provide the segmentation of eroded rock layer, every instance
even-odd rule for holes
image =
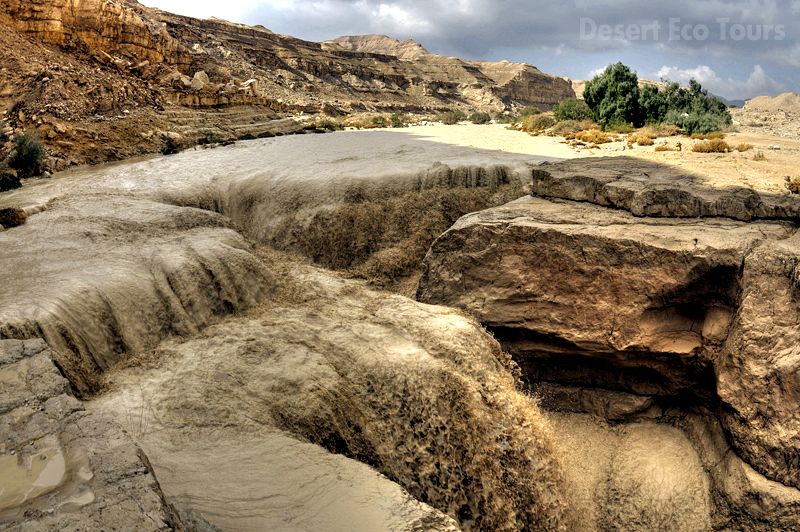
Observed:
[[[532,197],[463,217],[430,248],[418,292],[419,300],[465,309],[490,328],[512,353],[530,379],[568,384],[581,391],[551,395],[551,402],[578,411],[587,409],[610,419],[635,418],[653,406],[653,397],[662,405],[704,405],[706,416],[718,417],[731,439],[731,446],[746,463],[731,469],[731,481],[716,473],[716,488],[731,506],[751,506],[752,514],[732,512],[728,516],[741,526],[767,522],[776,527],[799,523],[800,406],[795,385],[800,368],[796,337],[799,330],[797,278],[798,247],[795,224],[787,221],[740,222],[758,217],[794,220],[798,202],[791,197],[703,187],[695,177],[651,164],[630,164],[624,159],[549,164],[533,172],[533,190],[551,199]],[[614,398],[616,392],[632,392],[634,400]],[[752,506],[760,496],[770,504]],[[725,445],[704,443],[706,449]]]

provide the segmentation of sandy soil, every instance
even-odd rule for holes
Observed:
[[[663,144],[673,146],[680,142],[683,148],[682,152],[655,152],[655,146],[644,147],[638,146],[629,149],[624,141],[601,145],[598,149],[573,148],[567,145],[562,137],[532,136],[522,132],[510,130],[502,124],[482,125],[463,124],[454,126],[436,124],[395,130],[430,142],[488,150],[495,150],[536,157],[553,157],[561,159],[570,159],[586,157],[600,157],[633,156],[679,168],[704,176],[708,185],[716,187],[744,186],[763,191],[786,193],[785,176],[798,176],[797,161],[800,156],[800,140],[785,138],[762,133],[748,132],[727,134],[726,142],[733,147],[743,144],[751,144],[753,149],[741,153],[713,154],[693,153],[690,148],[697,141],[684,137],[672,137],[656,139],[656,145]],[[765,155],[766,160],[757,161],[753,158],[759,151]]]

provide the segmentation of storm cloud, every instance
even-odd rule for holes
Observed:
[[[252,24],[261,24],[277,32],[319,42],[341,35],[376,33],[417,40],[434,53],[477,59],[524,61],[537,65],[545,71],[579,79],[612,62],[623,61],[647,78],[669,77],[679,82],[695,76],[713,91],[729,98],[745,98],[759,94],[795,90],[800,76],[800,0],[679,0],[656,2],[637,0],[571,0],[562,2],[510,0],[229,0],[223,3],[200,0],[189,3],[179,0],[144,0],[149,5],[196,16],[214,16]]]

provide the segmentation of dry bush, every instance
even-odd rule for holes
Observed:
[[[580,130],[585,130],[600,129],[600,126],[590,119],[586,119],[579,122],[580,126]]]
[[[708,133],[695,133],[691,135],[691,138],[695,140],[720,140],[725,139],[725,134],[719,131],[715,131]]]
[[[580,122],[573,120],[565,120],[557,123],[550,129],[549,134],[556,136],[564,136],[576,133],[585,129]]]
[[[354,116],[350,116],[345,120],[344,125],[348,127],[352,127],[358,129],[371,129],[388,127],[389,123],[389,119],[382,115],[358,115]]]
[[[741,143],[735,148],[740,152],[744,152],[752,150],[755,147],[751,144],[745,143]]]
[[[766,161],[767,159],[765,155],[762,151],[760,151],[756,153],[753,158],[754,161]]]
[[[793,178],[787,178],[787,187],[791,194],[800,194],[800,177],[795,177]]]
[[[566,140],[575,140],[589,144],[601,144],[613,142],[616,138],[608,133],[597,129],[591,129],[578,132],[567,136]]]
[[[532,133],[540,133],[556,125],[556,121],[553,116],[546,114],[540,114],[536,115],[531,115],[523,117],[520,121],[518,127],[522,131]]]
[[[635,144],[642,146],[651,146],[655,144],[654,139],[658,137],[653,133],[645,130],[641,130],[636,132],[632,133],[627,136],[627,142],[629,146]]]
[[[673,124],[652,124],[645,127],[640,130],[652,136],[650,138],[669,137],[676,136],[680,133],[680,129]]]
[[[610,132],[608,133],[625,134],[632,133],[635,129],[631,124],[625,123],[618,123],[616,124],[612,124],[605,128],[605,131]]]
[[[656,146],[655,151],[658,152],[678,152],[682,151],[680,144],[674,146],[666,145],[662,145]]]
[[[729,144],[723,140],[719,139],[709,140],[695,143],[692,148],[692,151],[698,153],[727,153],[731,151],[731,148]]]

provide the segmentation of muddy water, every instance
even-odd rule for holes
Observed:
[[[59,363],[78,389],[95,392],[103,378],[108,389],[88,406],[112,414],[144,448],[168,498],[186,517],[227,529],[416,529],[451,530],[456,517],[463,528],[494,530],[560,529],[582,516],[587,530],[601,525],[608,508],[573,504],[568,484],[599,492],[603,501],[632,476],[611,466],[631,463],[637,475],[657,467],[697,469],[692,462],[609,461],[599,481],[589,484],[554,447],[579,432],[571,423],[556,425],[565,438],[554,438],[552,424],[529,398],[516,391],[495,342],[470,320],[453,311],[377,293],[301,264],[262,263],[246,239],[263,240],[280,213],[325,208],[354,192],[379,197],[444,182],[475,186],[509,176],[522,180],[541,157],[459,147],[391,131],[273,139],[75,171],[0,197],[0,204],[43,208],[25,226],[1,233],[0,336],[44,336],[58,351]],[[660,505],[652,524],[683,523],[672,516],[707,512],[702,477],[680,474],[676,487],[654,492]],[[48,454],[41,469],[15,469],[13,488],[1,496],[12,502],[44,495],[58,476],[58,461]],[[620,515],[617,523],[636,528],[640,514]],[[592,449],[605,449],[621,439],[596,439]],[[685,486],[699,478],[699,496]],[[659,438],[656,434],[634,448],[641,449]],[[225,320],[223,316],[249,310],[249,314]],[[124,359],[132,368],[113,370]],[[145,368],[136,362],[144,353]]]
[[[40,448],[37,452],[23,457],[8,454],[0,455],[0,467],[2,482],[0,486],[0,510],[16,507],[47,493],[63,482],[66,471],[65,459],[60,446],[55,439],[40,443]]]

